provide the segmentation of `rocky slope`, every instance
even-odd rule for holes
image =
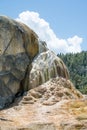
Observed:
[[[32,89],[25,93],[24,92],[24,96],[16,99],[15,101],[9,109],[3,110],[0,113],[0,122],[1,130],[10,130],[8,129],[15,130],[59,130],[78,130],[78,128],[87,128],[86,126],[86,122],[85,121],[87,120],[86,116],[84,117],[85,114],[87,114],[87,106],[86,108],[87,101],[83,99],[83,97],[80,92],[77,91],[74,87],[70,81],[63,78],[57,78],[59,77],[52,79],[42,85],[41,85],[36,88]],[[82,117],[81,121],[79,120],[80,116]]]
[[[87,130],[87,124],[86,126],[87,118],[86,116],[87,112],[87,101],[81,93],[77,90],[75,88],[69,79],[69,73],[65,65],[61,59],[56,56],[53,52],[48,49],[46,44],[44,41],[40,41],[37,35],[29,28],[25,25],[17,22],[9,18],[0,15],[0,110],[0,130],[83,130]]]

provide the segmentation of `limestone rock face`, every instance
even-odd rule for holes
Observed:
[[[29,63],[37,54],[39,50],[38,41],[38,36],[29,28],[25,25],[21,23],[19,23],[9,18],[4,16],[0,16],[0,108],[2,108],[12,102],[12,101],[17,93],[23,89],[21,88],[20,87],[20,83],[23,78],[24,80],[26,70],[29,64]]]
[[[67,69],[65,65],[62,60],[58,57],[57,58],[56,54],[51,51],[47,49],[46,44],[45,42],[41,42],[40,44],[39,42],[39,48],[40,48],[39,52],[40,52],[37,57],[33,60],[32,64],[32,68],[30,72],[29,79],[29,87],[28,89],[37,87],[37,86],[42,84],[51,79],[51,78],[58,77],[56,76],[61,77],[68,79],[69,79],[69,74]]]

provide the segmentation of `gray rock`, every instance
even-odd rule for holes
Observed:
[[[20,92],[25,90],[25,86],[24,85],[23,87],[24,83],[21,87],[20,83],[25,77],[27,68],[29,64],[37,54],[39,50],[38,42],[38,38],[36,34],[29,28],[25,25],[21,23],[16,22],[16,21],[4,16],[0,16],[0,108],[2,108],[10,104],[13,100],[16,94]]]

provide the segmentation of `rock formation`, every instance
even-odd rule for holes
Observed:
[[[19,23],[9,18],[2,16],[0,16],[0,88],[2,92],[0,94],[0,106],[1,110],[4,106],[8,106],[13,100],[17,94],[21,93],[42,84],[49,80],[51,78],[59,76],[60,78],[60,76],[65,78],[68,79],[69,77],[68,71],[62,60],[57,57],[54,53],[47,49],[46,43],[42,41],[39,40],[37,35],[28,27],[22,23]]]
[[[12,101],[17,93],[23,89],[19,87],[21,87],[20,84],[21,80],[24,79],[26,71],[31,61],[37,54],[39,50],[38,41],[38,36],[29,28],[25,25],[21,23],[19,23],[9,18],[2,16],[0,16],[0,108],[2,108],[12,102]]]
[[[34,88],[44,83],[52,78],[57,77],[62,77],[68,79],[69,79],[69,73],[65,65],[62,60],[58,57],[57,58],[56,54],[48,49],[46,43],[42,41],[39,41],[39,52],[35,58],[34,58],[32,62],[29,66],[28,70],[27,71],[28,73],[21,83],[23,82],[23,86],[25,86],[24,90],[25,90],[25,91],[30,89],[33,88]],[[25,82],[25,85],[24,84]]]
[[[0,130],[78,130],[78,128],[87,128],[87,123],[85,123],[85,120],[87,120],[87,116],[84,117],[84,113],[86,116],[87,112],[87,105],[86,107],[87,101],[84,100],[82,95],[79,91],[78,92],[70,81],[63,78],[56,77],[51,79],[45,83],[39,86],[24,93],[23,97],[22,97],[19,99],[18,97],[12,105],[11,108],[4,110],[0,112]],[[82,121],[83,122],[79,121],[81,117]],[[84,119],[84,123],[83,121]]]
[[[11,19],[4,16],[0,16],[0,109],[6,108],[8,105],[8,108],[0,111],[0,130],[79,130],[79,129],[83,130],[87,130],[87,116],[86,118],[87,112],[87,106],[86,108],[87,103],[86,99],[74,86],[69,79],[69,73],[66,66],[61,59],[56,56],[53,52],[48,49],[46,43],[40,40],[35,32],[28,27],[22,23],[19,23]]]
[[[67,69],[65,65],[61,59],[55,55],[55,53],[47,49],[46,43],[40,41],[39,44],[39,49],[40,49],[39,53],[35,59],[34,59],[32,63],[32,67],[29,77],[29,88],[33,88],[44,83],[52,78],[54,78],[58,76],[58,77],[62,77],[68,79],[69,79],[69,74]]]
[[[55,78],[50,79],[48,82],[47,82],[43,84],[38,87],[34,88],[27,92],[27,93],[20,102],[20,104],[35,104],[33,103],[38,102],[44,105],[53,105],[60,101],[64,99],[64,100],[67,99],[76,99],[81,98],[83,97],[81,93],[76,89],[75,88],[71,82],[69,81],[71,80],[66,80],[65,78],[59,77],[61,78],[57,77]]]

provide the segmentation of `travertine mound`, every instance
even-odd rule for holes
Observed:
[[[37,86],[42,84],[51,79],[52,78],[58,77],[62,77],[66,79],[69,79],[69,73],[63,61],[58,57],[57,57],[55,53],[47,49],[46,43],[45,42],[41,42],[40,40],[39,45],[39,53],[35,59],[33,60],[32,65],[32,66],[29,77],[29,87],[28,89],[37,87]]]
[[[83,97],[81,93],[74,87],[70,80],[68,80],[64,78],[55,77],[57,78],[53,78],[51,79],[47,82],[40,86],[30,90],[31,91],[28,91],[26,95],[23,98],[20,103],[21,104],[32,104],[36,102],[39,102],[44,105],[51,105],[55,104],[60,101],[62,100],[75,99],[79,99]]]
[[[83,98],[84,96],[77,90],[75,88],[69,79],[69,74],[67,69],[65,65],[61,59],[56,56],[53,52],[48,49],[45,42],[39,40],[37,35],[29,28],[25,25],[17,22],[9,18],[0,15],[0,109],[10,105],[9,109],[4,109],[0,111],[0,130],[83,130],[87,130],[87,98]]]
[[[22,93],[38,86],[44,83],[52,78],[57,77],[63,77],[67,79],[69,78],[69,74],[67,69],[62,60],[57,57],[54,53],[49,50],[48,49],[45,42],[39,40],[37,34],[32,30],[28,27],[22,23],[16,22],[16,21],[4,16],[0,16],[0,109],[7,106],[14,100],[16,96],[21,94]]]
[[[19,98],[16,99],[11,108],[4,110],[0,111],[0,130],[84,130],[82,129],[86,130],[87,126],[87,100],[83,99],[83,97],[81,93],[75,89],[75,88],[70,81],[63,78],[58,78],[58,77],[50,80],[42,85],[41,85],[36,88],[29,90],[26,94],[25,92],[23,97],[21,97],[21,101],[19,101]]]

